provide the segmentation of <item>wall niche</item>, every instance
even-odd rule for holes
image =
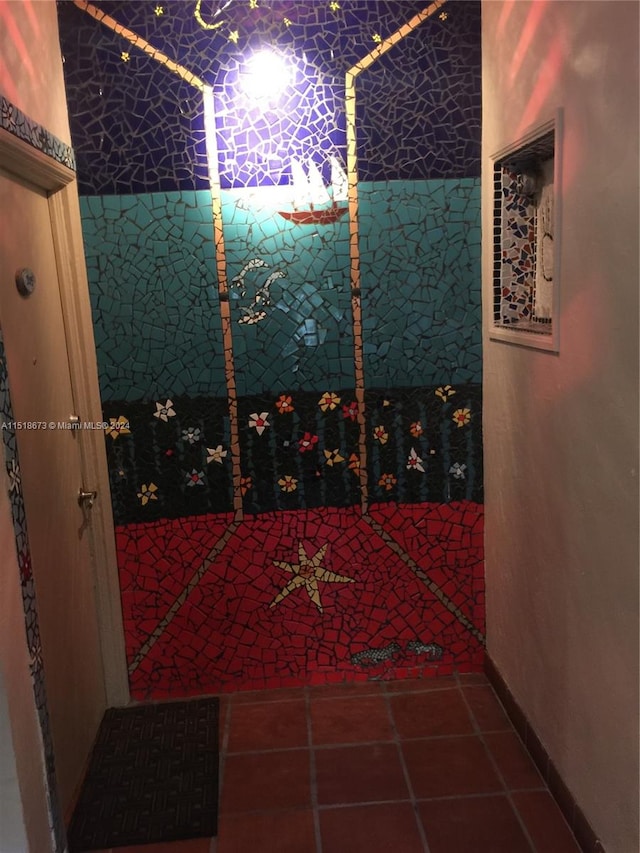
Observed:
[[[528,131],[521,137],[493,155],[494,191],[493,243],[494,247],[493,282],[493,314],[490,335],[491,339],[555,352],[559,352],[559,303],[561,172],[560,140],[561,116],[559,112],[553,119]]]

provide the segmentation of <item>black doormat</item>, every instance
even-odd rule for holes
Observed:
[[[210,698],[107,710],[100,727],[83,786],[68,831],[70,853],[114,847],[213,836],[217,834],[218,780],[218,700]]]

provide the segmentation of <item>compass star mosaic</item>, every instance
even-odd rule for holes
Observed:
[[[318,582],[329,583],[353,583],[355,579],[339,575],[323,567],[323,563],[329,544],[324,545],[309,559],[302,543],[299,543],[298,550],[299,563],[289,563],[281,561],[274,561],[274,565],[280,568],[294,576],[270,604],[272,608],[276,606],[293,591],[298,588],[304,587],[310,599],[316,606],[321,613],[323,609]]]

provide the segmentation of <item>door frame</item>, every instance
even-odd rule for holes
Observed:
[[[46,192],[58,274],[73,397],[80,421],[102,422],[103,418],[97,374],[97,363],[82,234],[76,175],[72,169],[14,135],[4,128],[0,128],[0,161],[3,169]],[[77,432],[85,488],[98,490],[98,498],[92,509],[89,530],[96,612],[104,674],[105,697],[108,707],[127,705],[130,700],[113,518],[106,455],[104,429],[82,429]]]

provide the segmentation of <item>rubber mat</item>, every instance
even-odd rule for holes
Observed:
[[[217,833],[218,781],[218,700],[209,698],[107,710],[101,723],[82,788],[68,831],[70,853],[114,847],[213,836]]]

